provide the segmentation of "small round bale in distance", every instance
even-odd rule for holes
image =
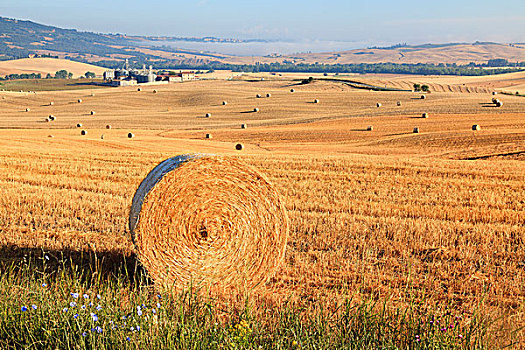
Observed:
[[[82,103],[83,102],[82,99],[78,99],[77,101],[78,103]]]
[[[415,127],[413,130],[413,133],[419,133],[420,132],[419,127]]]
[[[81,135],[87,135],[87,131],[85,130],[81,130]]]
[[[137,88],[137,90],[138,92],[142,91],[142,88],[138,87],[140,88]]]
[[[56,119],[54,115],[50,115],[48,116],[49,120],[53,121],[57,120]]]
[[[101,139],[104,139],[104,134],[102,134],[101,137]]]
[[[473,131],[477,131],[481,129],[479,125],[473,125],[472,128]]]
[[[317,99],[315,99],[314,102],[316,104],[318,104],[320,101]]]
[[[244,145],[240,143],[239,143],[235,145],[235,149],[240,151],[241,150],[245,149],[244,148]]]
[[[157,90],[155,89],[154,88],[153,93],[157,93]]]
[[[111,129],[112,128],[111,125],[108,124],[108,126],[107,124],[105,128],[107,129]]]
[[[401,106],[401,101],[397,101],[397,106]]]
[[[205,135],[206,140],[207,139],[212,139],[212,134],[208,133]]]
[[[210,118],[211,117],[211,113],[206,113],[205,116],[206,118]]]
[[[97,113],[95,111],[91,111],[90,113],[91,115],[95,115]]]
[[[367,126],[367,131],[373,131],[373,126]]]
[[[227,105],[227,101],[223,101],[222,104],[223,105]]]
[[[270,98],[271,96],[270,92],[269,94],[268,92],[266,95],[267,98]]]
[[[290,91],[292,93],[296,92],[294,91],[296,90],[292,88]]]
[[[77,123],[76,126],[78,128],[80,128],[84,125],[81,123]]]
[[[376,106],[378,108],[382,106],[382,104],[381,103],[377,103]]]
[[[49,136],[48,134],[48,138],[54,138],[54,135],[50,134]]]
[[[429,117],[428,113],[423,113],[422,116],[422,118],[428,118]]]
[[[26,108],[25,112],[26,110],[26,112],[30,112],[30,108]]]
[[[426,96],[425,95],[421,95],[421,99],[426,99]]]
[[[142,182],[134,195],[129,217],[129,228],[140,262],[158,286],[177,291],[191,286],[199,288],[208,286],[219,293],[226,288],[251,289],[262,285],[276,273],[283,261],[288,237],[289,221],[284,204],[279,194],[267,178],[256,170],[237,159],[206,155],[190,155],[176,157],[166,160],[153,169]]]
[[[255,107],[257,108],[254,108],[253,112],[259,112],[259,108]]]
[[[258,95],[257,93],[256,98],[261,98],[262,97],[259,93]]]
[[[241,129],[247,129],[247,124],[241,124]]]
[[[492,95],[497,95],[497,93],[498,92],[494,91],[493,90]]]
[[[129,132],[127,136],[129,138],[134,138],[135,136],[133,133]]]
[[[54,104],[54,102],[52,101],[48,104],[51,106],[55,105]]]
[[[497,100],[495,104],[497,108],[498,107],[502,107],[503,105],[503,103],[499,100]]]

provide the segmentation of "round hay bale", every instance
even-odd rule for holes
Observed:
[[[420,132],[419,127],[415,127],[413,130],[413,133],[419,133]]]
[[[102,134],[101,137],[101,139],[104,139],[104,134]]]
[[[241,129],[247,129],[247,124],[241,124]]]
[[[25,110],[26,112],[30,112],[30,108],[26,108]]]
[[[105,128],[107,129],[111,129],[112,128],[111,125],[108,124],[108,126],[107,124]]]
[[[270,92],[269,94],[268,92],[266,95],[267,98],[270,98],[271,96]]]
[[[134,134],[130,132],[131,133],[128,133],[127,137],[129,138],[133,138],[136,136]]]
[[[206,113],[205,116],[206,118],[210,118],[211,117],[211,113]]]
[[[227,101],[223,101],[222,104],[223,105],[227,105]]]
[[[492,95],[497,95],[497,93],[498,92],[494,91],[493,90]]]
[[[381,103],[377,103],[376,106],[378,108],[379,108],[383,105]]]
[[[54,115],[49,115],[48,118],[50,121],[55,121],[56,119]]]
[[[401,106],[401,101],[397,101],[397,106]]]
[[[426,96],[425,95],[421,95],[421,99],[426,99]]]
[[[261,98],[262,97],[259,93],[258,95],[257,93],[256,98]]]
[[[316,104],[318,104],[320,101],[317,99],[315,99],[314,102]]]
[[[78,128],[80,128],[84,125],[81,123],[77,123],[76,126]]]
[[[45,121],[46,122],[50,122],[51,121],[48,116],[47,118],[46,116]]]
[[[492,103],[496,104],[498,100],[499,99],[493,98],[492,99]]]
[[[54,138],[54,135],[48,135],[48,138]]]
[[[296,92],[294,91],[296,90],[292,88],[290,91],[292,93]]]
[[[83,102],[82,99],[78,99],[77,101],[78,103],[82,103]]]
[[[244,148],[244,145],[240,143],[239,143],[235,145],[235,149],[240,151],[241,150],[245,149]]]
[[[423,113],[422,116],[422,118],[426,118],[425,119],[429,117],[428,113]]]
[[[6,98],[6,96],[2,96],[2,99],[5,100]]]
[[[95,111],[91,111],[90,113],[91,115],[95,115],[97,113]]]
[[[207,139],[212,139],[212,134],[208,133],[205,135],[206,140]]]
[[[87,135],[87,131],[85,130],[81,130],[81,135],[84,135],[82,136]]]
[[[51,106],[55,105],[54,104],[54,102],[52,101],[48,104]]]
[[[259,108],[256,107],[256,109],[255,107],[253,111],[255,112],[259,112]]]
[[[473,131],[477,131],[481,129],[479,125],[473,125],[472,128]]]
[[[273,276],[283,261],[289,229],[289,220],[282,199],[266,177],[253,168],[236,159],[202,155],[183,155],[166,160],[153,169],[141,183],[134,196],[129,217],[129,227],[139,260],[155,283],[161,287],[178,290],[192,286],[216,286],[218,291],[230,287],[251,289],[261,285]]]
[[[499,100],[497,100],[495,104],[497,108],[498,107],[502,107],[503,105],[503,103]]]
[[[154,88],[153,93],[157,93],[157,90],[155,89]]]
[[[138,92],[142,91],[142,88],[138,87],[140,88],[137,88],[137,90]]]
[[[367,131],[373,131],[373,126],[367,126]]]
[[[95,93],[91,93],[91,97],[94,97],[95,95]]]

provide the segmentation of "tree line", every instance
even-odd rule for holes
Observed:
[[[0,80],[8,80],[31,79],[42,79],[41,73],[25,73],[21,74],[11,74],[7,75],[3,78],[0,77]],[[70,79],[73,77],[73,73],[69,72],[66,70],[60,70],[54,73],[56,74],[53,77],[49,72],[45,77],[45,79]],[[83,75],[87,78],[96,78],[96,73],[88,71]]]

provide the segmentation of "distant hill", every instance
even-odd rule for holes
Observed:
[[[473,62],[479,64],[486,63],[490,60],[503,59],[512,62],[525,62],[525,44],[503,44],[487,42],[465,43],[431,44],[412,46],[402,44],[384,48],[376,47],[338,52],[316,53],[308,53],[275,57],[237,56],[165,47],[154,47],[145,45],[145,41],[153,42],[174,39],[167,37],[128,36],[120,34],[100,34],[60,28],[26,21],[0,17],[0,60],[5,60],[26,57],[31,54],[46,55],[83,62],[115,67],[128,57],[134,65],[151,64],[157,67],[203,67],[209,64],[247,64],[252,65],[257,63],[324,64],[396,63],[466,64]],[[224,41],[235,42],[234,39],[200,38],[187,38],[188,41],[196,40],[209,41]]]
[[[21,59],[5,61],[0,61],[0,76],[4,76],[10,74],[21,74],[40,73],[44,78],[48,73],[53,76],[58,71],[64,69],[69,72],[73,73],[73,77],[83,76],[88,71],[93,72],[97,75],[100,75],[104,72],[105,68],[89,64],[62,59],[46,58],[24,58],[26,59]]]

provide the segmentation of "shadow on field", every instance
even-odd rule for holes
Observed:
[[[497,108],[497,106],[495,104],[491,103],[480,103],[480,105],[484,108]]]
[[[104,280],[120,280],[132,284],[146,281],[146,276],[145,271],[140,264],[135,254],[126,255],[125,253],[118,251],[107,251],[101,252],[66,250],[59,251],[53,250],[47,250],[40,248],[23,248],[13,245],[0,245],[0,273],[4,274],[10,271],[15,271],[29,268],[33,274],[46,273],[50,275],[57,274],[61,272],[71,273],[82,280],[89,281],[100,277]]]

